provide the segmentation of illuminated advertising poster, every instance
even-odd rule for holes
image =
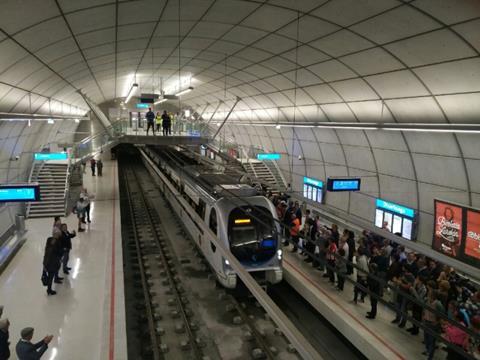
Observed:
[[[381,228],[383,224],[383,214],[384,214],[383,210],[377,209],[376,209],[375,226],[376,226]]]
[[[476,260],[480,261],[480,212],[469,210],[468,209],[466,217],[467,219],[465,233],[465,250],[464,252],[466,256],[474,258]]]
[[[446,255],[453,257],[458,257],[462,239],[463,208],[447,203],[441,201],[435,200],[435,212],[434,219],[435,223],[434,232],[433,248],[438,251]]]

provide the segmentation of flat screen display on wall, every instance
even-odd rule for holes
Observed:
[[[414,226],[416,215],[413,209],[388,201],[381,199],[376,199],[375,226],[396,234],[401,234],[399,235],[408,240],[412,240],[414,236]]]
[[[35,184],[8,184],[0,185],[0,203],[11,202],[31,202],[40,200],[40,191],[39,186],[36,182]]]
[[[432,244],[432,248],[444,254],[480,268],[480,210],[466,206],[452,203],[436,199],[434,202],[434,222],[434,234]]]

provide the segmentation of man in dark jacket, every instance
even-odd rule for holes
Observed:
[[[58,277],[58,272],[60,268],[61,264],[61,259],[63,252],[61,245],[61,240],[62,234],[60,230],[56,230],[58,231],[54,231],[53,236],[48,238],[46,243],[44,256],[43,263],[44,269],[47,273],[47,295],[55,295],[57,292],[52,290],[52,283],[55,278],[55,283],[61,283],[62,278]]]
[[[10,353],[9,344],[10,346],[9,337],[9,331],[8,331],[10,323],[8,319],[1,319],[0,322],[0,360],[6,360],[10,358]]]
[[[62,262],[63,268],[63,272],[68,275],[71,269],[72,268],[68,267],[69,253],[72,248],[72,243],[71,239],[75,237],[76,236],[76,232],[74,230],[71,234],[68,230],[67,224],[63,223],[61,226],[62,235],[61,242],[61,246],[63,250]]]
[[[165,110],[162,115],[162,122],[163,134],[164,136],[171,135],[171,119],[167,112]]]
[[[33,337],[34,329],[30,327],[28,327],[21,330],[21,338],[18,342],[16,346],[16,352],[19,360],[39,360],[48,348],[48,344],[52,341],[53,335],[49,335],[45,336],[42,340],[37,343],[33,344],[31,341]]]
[[[151,108],[148,109],[150,110],[146,113],[147,125],[147,129],[146,133],[148,136],[149,129],[152,128],[153,135],[155,135],[155,126],[154,128],[155,115]]]

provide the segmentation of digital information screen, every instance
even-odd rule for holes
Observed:
[[[68,154],[65,152],[60,152],[58,153],[34,153],[34,159],[38,161],[57,160],[67,160],[68,158]]]
[[[323,199],[323,182],[312,178],[304,177],[304,181],[303,196],[308,199],[319,203],[322,203]]]
[[[329,178],[327,181],[327,190],[332,192],[343,191],[359,191],[360,187],[361,179],[359,178],[345,179],[341,179]]]
[[[276,153],[259,153],[261,154],[257,154],[257,160],[262,160],[260,161],[267,160],[280,160],[281,156],[280,154]]]
[[[413,209],[391,202],[380,199],[376,199],[375,226],[381,228],[390,232],[400,234],[404,239],[412,240],[414,228],[415,212]]]
[[[6,185],[0,185],[0,202],[31,202],[40,200],[40,192],[38,184],[8,184]]]
[[[152,105],[145,103],[137,103],[136,106],[137,109],[147,109]]]

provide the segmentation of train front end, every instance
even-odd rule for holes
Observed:
[[[279,224],[276,217],[276,212],[271,202],[266,198],[262,196],[254,196],[243,199],[246,205],[237,205],[233,206],[225,212],[226,216],[226,228],[229,247],[231,252],[236,258],[253,277],[260,283],[266,282],[274,284],[280,282],[283,276],[282,265],[281,233]]]

